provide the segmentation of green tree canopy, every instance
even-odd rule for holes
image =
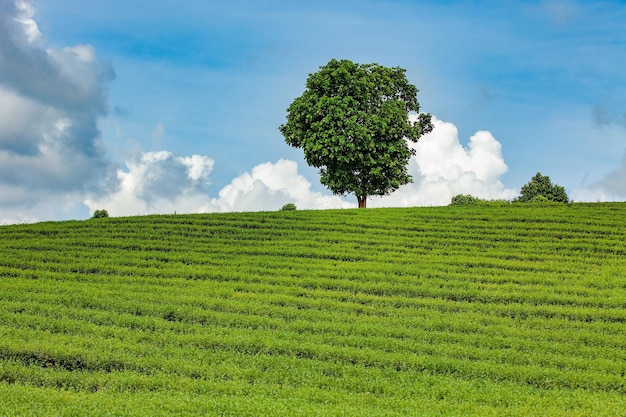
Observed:
[[[552,183],[548,176],[544,176],[538,172],[527,184],[522,187],[520,196],[513,201],[520,202],[531,202],[543,201],[542,196],[547,201],[560,202],[567,203],[569,200],[564,187]]]
[[[356,195],[360,207],[365,207],[368,196],[390,194],[402,185],[413,181],[407,170],[408,159],[416,153],[408,144],[407,139],[416,142],[422,135],[432,131],[431,114],[419,114],[420,107],[417,98],[418,89],[407,81],[404,68],[389,68],[375,64],[359,64],[346,60],[333,59],[316,73],[309,75],[304,93],[293,101],[287,110],[287,122],[279,127],[286,143],[294,147],[303,149],[305,158],[308,164],[319,169],[321,177],[320,181],[334,193],[341,195],[352,193]],[[411,122],[408,115],[412,112],[418,114],[417,122]]]
[[[103,209],[104,210],[95,210],[92,216],[92,218],[104,218],[109,217],[108,211]]]

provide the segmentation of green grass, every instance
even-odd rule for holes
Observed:
[[[626,416],[626,203],[547,205],[525,204],[427,208],[272,212],[111,218],[0,227],[0,416],[261,416]]]

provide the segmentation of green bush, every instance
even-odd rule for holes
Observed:
[[[281,210],[285,211],[286,210],[296,210],[297,208],[295,204],[293,203],[289,203],[282,206]]]
[[[544,176],[538,172],[528,183],[521,188],[520,196],[515,199],[514,202],[555,202],[568,203],[569,199],[564,187],[552,183],[548,176]],[[537,201],[536,198],[540,198]]]
[[[481,201],[481,200],[469,194],[464,195],[460,194],[453,196],[450,205],[454,205],[458,206],[469,205],[477,203]]]
[[[105,218],[109,217],[107,210],[95,210],[92,216],[93,219],[98,218]]]

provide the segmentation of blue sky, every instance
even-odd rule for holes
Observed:
[[[302,208],[346,207],[355,205],[354,196],[334,197],[320,185],[316,171],[305,165],[301,151],[286,146],[277,128],[285,119],[287,105],[303,92],[307,76],[333,58],[404,67],[410,81],[418,87],[421,109],[434,115],[441,127],[418,150],[423,154],[411,162],[415,185],[373,205],[443,205],[452,193],[465,192],[489,198],[511,198],[538,170],[566,188],[575,201],[626,200],[626,1],[314,1],[149,1],[7,0],[2,7],[0,65],[0,109],[13,109],[0,116],[0,178],[0,223],[86,217],[95,209],[106,209],[117,215],[169,212],[268,210],[294,200]],[[17,119],[16,108],[44,122],[38,125]],[[78,109],[66,95],[73,90],[81,92]],[[48,79],[52,86],[37,88],[41,79]]]

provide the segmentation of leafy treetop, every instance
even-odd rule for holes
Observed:
[[[287,122],[279,127],[288,145],[303,149],[305,158],[308,164],[319,169],[321,176],[320,181],[334,193],[339,195],[355,193],[360,207],[365,207],[367,197],[374,195],[387,195],[413,179],[407,172],[407,165],[410,158],[416,151],[408,146],[407,139],[416,142],[421,135],[432,131],[431,114],[419,114],[420,107],[416,97],[418,89],[409,83],[402,68],[389,68],[375,64],[359,64],[346,60],[333,59],[315,73],[309,75],[304,93],[293,101],[287,110]],[[417,121],[411,122],[408,115],[412,112],[418,114]]]
[[[109,217],[108,211],[106,210],[95,210],[92,216],[92,218],[105,218]]]
[[[513,201],[519,202],[530,202],[543,201],[542,197],[547,201],[560,202],[567,203],[569,200],[564,187],[552,183],[549,177],[541,175],[538,171],[527,184],[522,187],[520,196]]]

